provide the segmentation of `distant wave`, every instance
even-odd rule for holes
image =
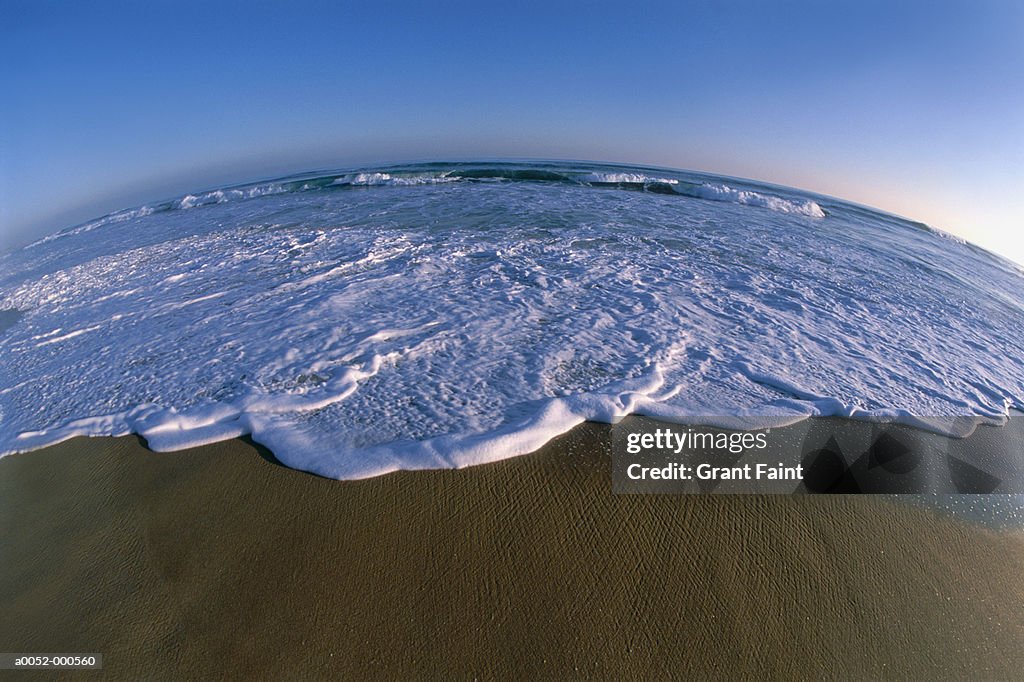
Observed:
[[[801,214],[816,218],[824,218],[826,214],[820,206],[812,200],[794,201],[771,195],[748,190],[738,190],[723,184],[705,184],[696,187],[685,193],[704,199],[762,207],[779,212]]]
[[[66,236],[88,231],[109,224],[170,210],[185,210],[282,194],[343,188],[406,187],[457,182],[550,182],[604,188],[635,190],[658,194],[673,194],[692,198],[738,204],[815,218],[825,218],[826,212],[814,200],[786,198],[762,191],[735,188],[723,183],[695,183],[669,177],[633,172],[577,171],[514,167],[499,165],[419,171],[404,169],[365,170],[300,179],[289,179],[187,194],[181,197],[160,203],[122,210],[45,237],[24,248],[33,248]]]
[[[121,210],[102,217],[44,237],[29,244],[24,248],[33,248],[53,241],[63,237],[85,233],[108,224],[126,221],[150,215],[157,211],[151,206],[142,206],[137,208]]]
[[[183,210],[211,204],[215,204],[248,199],[289,192],[288,186],[280,183],[267,183],[240,189],[234,189],[216,190],[195,195],[189,194],[172,203],[171,208]]]
[[[457,177],[451,177],[440,174],[414,174],[402,175],[383,172],[360,172],[362,173],[349,174],[333,179],[332,186],[361,186],[372,187],[395,186],[411,186],[458,181]]]
[[[674,194],[700,199],[753,206],[785,213],[797,214],[823,219],[827,214],[817,203],[810,199],[800,200],[788,199],[768,193],[734,188],[724,184],[698,184],[683,182],[678,179],[633,172],[589,172],[585,173],[528,168],[512,168],[497,166],[421,173],[382,172],[378,171],[353,173],[331,179],[333,186],[354,187],[367,186],[409,186],[466,181],[547,182],[585,185],[598,188],[612,188],[638,190],[661,194]]]
[[[662,178],[650,176],[639,173],[606,173],[595,172],[582,175],[579,179],[592,185],[613,184],[644,185],[659,183],[674,185],[678,184],[679,180],[668,178]]]
[[[767,193],[734,188],[722,183],[704,184],[681,182],[677,179],[633,173],[590,173],[579,178],[591,186],[611,186],[633,188],[665,194],[672,193],[695,198],[760,207],[780,212],[805,215],[816,218],[824,218],[827,214],[815,201],[807,199],[803,200],[788,199]]]

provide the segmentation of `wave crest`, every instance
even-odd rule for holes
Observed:
[[[703,184],[692,189],[692,195],[703,199],[761,207],[784,213],[800,214],[816,218],[823,218],[827,215],[820,206],[812,200],[793,200],[749,190],[739,190],[723,184]]]
[[[767,192],[735,188],[723,183],[709,183],[627,170],[617,171],[536,168],[502,164],[471,166],[428,164],[429,169],[409,167],[374,169],[328,174],[300,179],[294,178],[187,194],[173,200],[118,211],[45,237],[24,248],[31,248],[67,236],[89,231],[108,224],[121,222],[169,210],[185,210],[282,194],[345,188],[376,187],[408,187],[457,182],[530,182],[556,183],[597,188],[633,190],[751,206],[779,212],[816,218],[826,218],[826,213],[816,201],[782,197]]]

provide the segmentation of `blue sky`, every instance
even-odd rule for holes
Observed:
[[[816,190],[925,221],[1024,262],[1024,3],[764,2],[641,3],[591,2],[187,3],[182,2],[66,3],[3,0],[0,42],[0,246],[4,248],[113,210],[208,187],[310,169],[371,162],[461,157],[541,157],[633,162],[723,173]]]

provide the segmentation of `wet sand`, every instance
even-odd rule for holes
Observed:
[[[96,652],[104,654],[104,676],[120,679],[218,677],[484,678],[669,677],[877,678],[882,677],[1016,679],[1024,667],[1024,531],[983,529],[920,507],[868,496],[612,496],[606,426],[585,424],[535,454],[460,471],[403,472],[365,481],[334,482],[282,467],[266,452],[238,440],[176,453],[151,453],[135,438],[75,439],[49,449],[0,459],[0,650],[11,652]]]

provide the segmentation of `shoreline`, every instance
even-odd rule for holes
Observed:
[[[810,677],[849,676],[1014,677],[1024,662],[1024,531],[992,530],[879,496],[612,496],[611,464],[600,444],[602,427],[588,422],[529,455],[458,470],[410,471],[356,481],[332,481],[274,464],[272,455],[239,439],[172,453],[151,453],[136,437],[73,439],[47,449],[0,459],[0,542],[5,548],[0,583],[7,613],[0,624],[0,640],[11,651],[89,651],[103,654],[106,674],[119,679],[189,675],[418,677],[741,676]]]
[[[239,440],[260,450],[262,456],[286,467],[331,480],[361,480],[406,471],[419,471],[480,466],[545,450],[550,443],[564,437],[572,430],[586,426],[609,430],[604,439],[611,441],[618,427],[628,432],[636,422],[671,429],[698,427],[715,432],[775,431],[774,440],[784,441],[764,452],[790,459],[815,437],[844,434],[854,439],[854,446],[863,446],[880,436],[904,435],[910,448],[923,454],[958,457],[967,468],[956,473],[955,480],[946,481],[935,490],[919,494],[1024,494],[1024,429],[1024,412],[1013,407],[1003,424],[991,423],[990,418],[977,415],[905,418],[863,414],[855,416],[819,415],[723,415],[676,419],[632,413],[608,421],[585,419],[563,431],[540,430],[548,432],[547,441],[533,433],[526,440],[540,444],[525,453],[516,442],[502,454],[495,456],[492,451],[508,444],[507,435],[520,435],[500,429],[482,435],[486,447],[472,446],[473,456],[451,458],[441,467],[435,454],[426,466],[414,461],[412,466],[399,455],[392,458],[391,467],[370,474],[343,464],[341,470],[355,475],[325,473],[323,466],[304,466],[303,462],[288,464],[274,453],[271,446],[256,441],[252,433],[239,428],[227,428],[221,423],[212,425],[218,436],[188,444],[188,439],[140,431],[116,430],[114,436],[89,434],[76,421],[50,430],[61,434],[56,440],[36,440],[32,446],[0,452],[0,458],[31,453],[56,447],[71,440],[114,438],[136,438],[148,451],[168,453],[216,446],[231,440]],[[386,457],[391,443],[344,453],[355,456]],[[870,494],[913,494],[913,490],[897,485],[894,490],[868,487],[864,492]],[[414,442],[436,444],[447,442],[450,437],[442,435]],[[88,417],[85,421],[124,419],[124,414],[113,417]],[[998,475],[990,478],[984,467],[992,468]],[[29,442],[45,431],[30,432]],[[979,469],[971,460],[979,457],[983,463]],[[538,430],[532,425],[523,428],[527,432]],[[1024,525],[1024,512],[1019,522]]]

